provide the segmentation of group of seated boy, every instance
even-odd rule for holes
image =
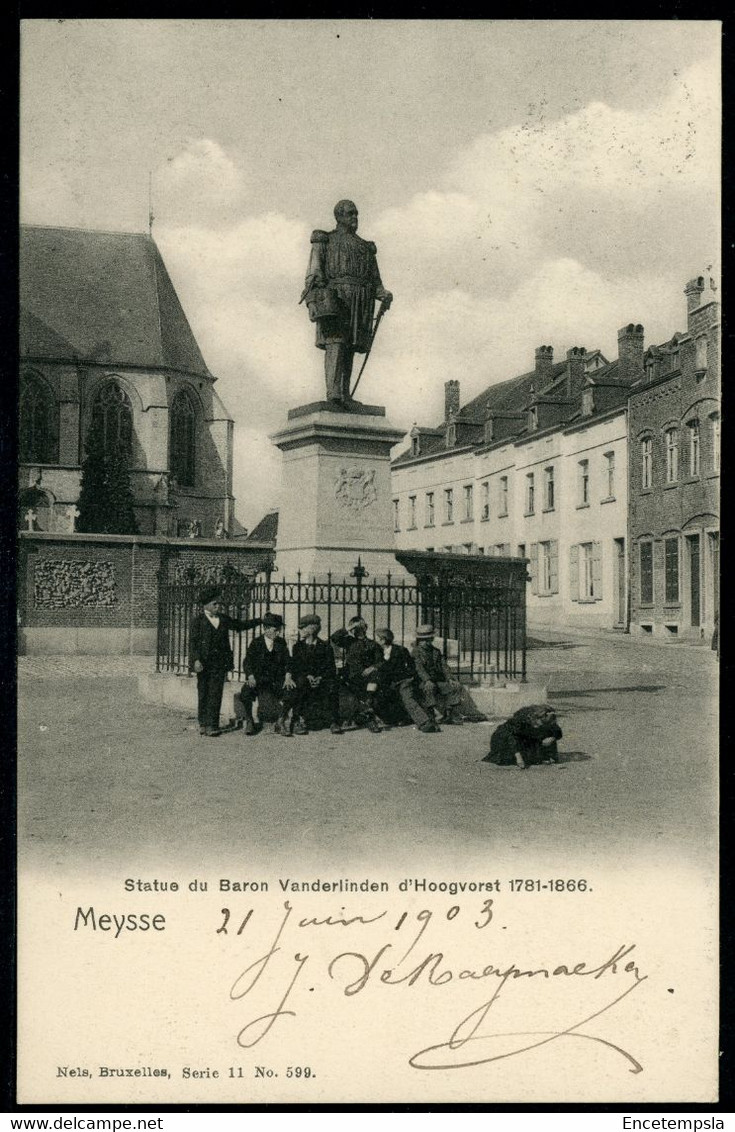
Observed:
[[[442,654],[433,644],[434,630],[428,623],[418,626],[415,646],[411,651],[396,643],[389,627],[378,629],[375,640],[368,637],[366,623],[362,617],[352,617],[347,628],[338,629],[328,641],[319,636],[322,621],[316,613],[308,613],[299,620],[299,636],[290,652],[283,635],[283,619],[270,611],[262,617],[262,635],[252,641],[245,656],[243,688],[234,698],[236,726],[244,727],[246,736],[257,732],[253,709],[266,693],[279,704],[274,730],[282,736],[306,735],[311,727],[329,726],[333,735],[364,726],[374,733],[413,722],[422,733],[438,732],[441,724],[462,724],[459,708],[462,697],[461,685],[452,675]],[[334,648],[339,649],[344,662],[338,670]]]

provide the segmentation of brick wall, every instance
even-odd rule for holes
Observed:
[[[171,580],[184,573],[198,583],[222,580],[223,571],[251,572],[273,557],[272,549],[258,545],[171,539],[141,536],[118,536],[24,532],[19,537],[18,574],[18,610],[21,629],[33,630],[154,630],[157,624],[159,570],[164,569]]]
[[[716,561],[713,552],[719,532],[719,468],[715,461],[713,416],[719,415],[719,333],[717,304],[710,303],[689,313],[687,336],[676,336],[666,349],[678,349],[678,366],[664,350],[664,360],[652,380],[641,383],[632,391],[629,403],[629,508],[631,631],[642,632],[644,626],[655,635],[673,635],[695,639],[708,639],[713,627],[717,590]],[[666,540],[678,540],[678,601],[667,600],[665,589],[666,569]],[[653,602],[641,602],[641,543],[652,543]],[[666,429],[678,429],[678,472],[673,482],[667,482]],[[699,471],[693,475],[690,467],[691,439],[688,421],[699,421]],[[646,437],[651,441],[652,477],[650,489],[642,486],[642,442]],[[699,571],[692,565],[692,546],[699,550]]]

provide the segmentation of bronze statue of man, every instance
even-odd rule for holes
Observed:
[[[378,269],[375,244],[357,236],[358,209],[352,201],[341,199],[333,209],[337,227],[332,231],[315,230],[311,237],[311,253],[302,300],[306,300],[311,321],[316,322],[316,346],[325,351],[325,371],[327,400],[345,405],[351,400],[350,387],[355,353],[368,353],[371,346],[375,300],[380,300],[384,309],[388,309],[393,297],[383,286]]]

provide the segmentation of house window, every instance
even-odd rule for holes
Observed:
[[[526,544],[518,544],[517,549],[517,556],[520,558],[526,558]]]
[[[710,415],[711,427],[711,441],[712,463],[712,470],[719,473],[720,467],[720,456],[721,452],[720,445],[721,440],[720,427],[720,417],[718,413]]]
[[[427,492],[425,500],[425,520],[426,526],[433,527],[435,522],[435,511],[434,492]]]
[[[411,455],[415,457],[420,454],[420,443],[419,436],[418,435],[411,437]]]
[[[409,529],[416,529],[416,495],[409,496]]]
[[[491,417],[484,422],[484,441],[487,445],[493,441],[493,418]]]
[[[558,540],[550,540],[531,544],[529,558],[529,570],[531,577],[531,593],[538,595],[546,595],[559,592],[558,579]],[[525,543],[518,546],[519,557],[525,557]]]
[[[528,473],[526,477],[526,514],[529,515],[534,513],[535,507],[535,494],[534,473]]]
[[[700,428],[698,419],[688,422],[690,444],[689,449],[690,460],[689,461],[689,475],[693,477],[700,475]]]
[[[465,485],[463,489],[464,499],[464,516],[465,520],[471,520],[473,517],[473,485]]]
[[[571,545],[570,550],[569,579],[570,583],[570,596],[572,601],[579,602],[598,601],[602,599],[602,546],[600,542]]]
[[[664,540],[665,560],[665,603],[670,604],[679,603],[679,538],[668,538]]]
[[[650,542],[642,542],[639,547],[640,565],[640,598],[641,604],[647,605],[653,603],[653,595],[654,591],[653,578],[653,544]]]
[[[129,457],[132,452],[132,409],[130,401],[125,392],[114,380],[104,385],[95,398],[92,410],[92,427],[99,430],[105,457],[109,457],[115,451],[120,451]]]
[[[673,483],[678,480],[679,448],[679,434],[677,428],[669,428],[665,432],[666,466],[666,483]]]
[[[484,481],[481,486],[482,495],[481,512],[481,519],[485,520],[489,519],[490,511],[490,486],[489,481]]]
[[[551,545],[549,541],[539,543],[540,559],[540,585],[542,592],[547,593],[551,592]]]
[[[57,413],[55,399],[44,383],[31,375],[24,375],[21,380],[19,407],[19,454],[21,462],[36,462],[42,464],[54,464],[58,462],[58,432],[56,424]]]
[[[670,362],[671,360],[671,370],[673,371],[678,369],[680,364],[680,351],[678,345],[671,350]]]
[[[446,437],[446,447],[452,447],[456,446],[457,440],[457,433],[456,424],[450,423],[447,428]]]
[[[398,532],[400,530],[399,519],[399,499],[393,499],[393,510],[394,532]]]
[[[645,368],[646,380],[649,381],[653,380],[654,375],[655,363],[653,358],[647,358],[645,364]]]
[[[555,494],[554,471],[554,467],[547,467],[544,472],[544,508],[547,510],[553,510],[555,506]]]
[[[580,600],[593,600],[595,596],[595,584],[593,563],[594,557],[594,543],[585,543],[580,545]]]
[[[697,338],[695,342],[695,371],[698,373],[704,373],[707,368],[707,346],[708,342],[706,334]]]
[[[445,520],[446,523],[453,523],[453,488],[444,489]]]
[[[652,438],[648,437],[641,440],[641,485],[642,489],[650,489],[652,486]]]
[[[579,506],[589,506],[589,459],[584,459],[578,462],[578,492]]]
[[[607,493],[606,498],[611,499],[615,498],[615,452],[609,452],[604,454],[605,464],[606,488]]]
[[[181,392],[175,397],[171,411],[170,462],[171,474],[181,486],[194,486],[195,482],[196,418],[192,401],[186,393]]]
[[[499,509],[498,514],[500,518],[508,515],[508,476],[501,476],[499,480]]]

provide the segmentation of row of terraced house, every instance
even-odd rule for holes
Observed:
[[[711,281],[699,276],[686,284],[687,327],[662,344],[645,346],[643,326],[632,323],[618,331],[618,358],[610,363],[599,351],[574,346],[556,363],[551,345],[536,348],[534,370],[489,387],[462,407],[458,380],[445,383],[445,419],[434,427],[413,426],[409,447],[394,460],[392,476],[395,537],[398,548],[523,557],[529,561],[528,624],[591,627],[682,639],[708,639],[718,616],[720,433],[719,370],[719,310]]]

